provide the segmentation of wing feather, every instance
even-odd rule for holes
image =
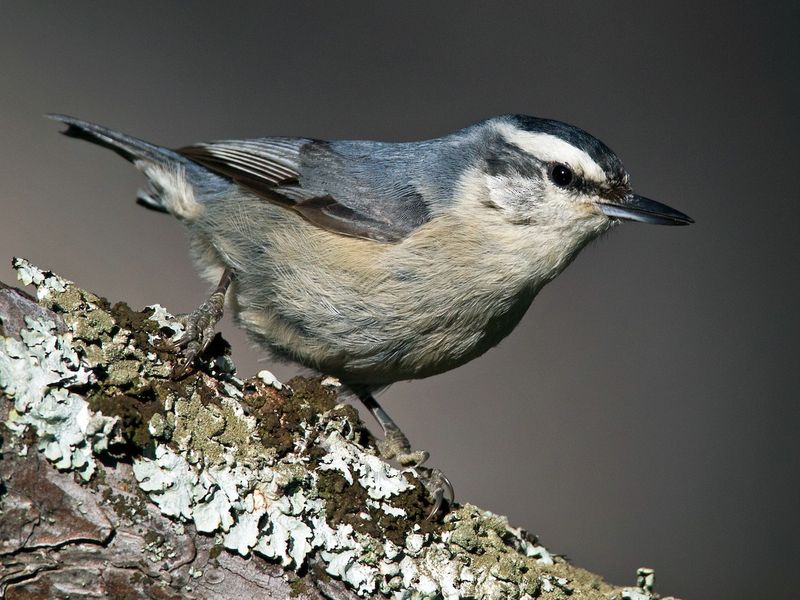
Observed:
[[[217,168],[225,168],[228,176],[233,176],[240,170],[250,175],[264,178],[268,184],[277,185],[299,179],[298,166],[300,141],[292,143],[269,139],[240,141],[236,140],[199,144],[182,148],[178,150],[183,155],[210,168],[215,169],[206,163],[211,163]]]
[[[315,225],[339,234],[385,242],[398,242],[430,218],[430,211],[408,175],[397,169],[398,161],[386,159],[396,156],[387,150],[392,144],[353,142],[327,142],[305,138],[259,138],[248,140],[230,140],[198,144],[178,149],[179,153],[211,170],[249,188],[266,200],[293,210]],[[376,150],[372,155],[368,150],[372,148]]]

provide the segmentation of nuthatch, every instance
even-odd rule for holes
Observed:
[[[421,142],[327,141],[307,138],[273,137],[205,143],[170,150],[70,116],[50,115],[69,126],[63,133],[108,147],[132,162],[149,180],[137,197],[143,206],[174,215],[187,226],[193,258],[204,278],[219,285],[206,303],[188,316],[187,334],[182,342],[189,363],[212,335],[226,296],[235,319],[257,343],[277,356],[337,377],[364,402],[383,428],[382,454],[404,465],[419,464],[428,457],[426,452],[412,452],[407,438],[376,402],[372,393],[396,381],[426,377],[452,369],[486,352],[513,330],[541,288],[560,273],[587,243],[623,220],[672,225],[688,225],[693,219],[667,206],[634,194],[622,163],[608,147],[584,131],[561,122],[520,115],[494,117],[441,138]],[[438,470],[427,470],[437,511],[449,483]]]

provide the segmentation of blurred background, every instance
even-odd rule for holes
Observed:
[[[799,462],[797,158],[800,40],[799,3],[628,2],[287,3],[147,2],[107,4],[5,1],[0,26],[0,280],[12,283],[11,256],[23,256],[115,301],[123,298],[138,308],[158,301],[176,313],[194,309],[209,291],[193,272],[180,223],[133,204],[141,178],[131,166],[106,150],[61,137],[43,112],[67,112],[170,147],[211,139],[273,135],[410,140],[439,136],[493,114],[517,112],[560,119],[589,130],[620,154],[638,191],[689,213],[698,223],[685,229],[626,224],[586,250],[570,268],[541,293],[519,328],[497,348],[460,369],[426,380],[395,385],[380,397],[390,414],[453,480],[458,498],[509,516],[512,523],[537,533],[549,548],[619,584],[632,584],[637,566],[655,567],[658,591],[688,599],[795,598],[800,526]],[[286,379],[294,369],[267,361],[227,319],[221,326],[244,376],[266,367]]]

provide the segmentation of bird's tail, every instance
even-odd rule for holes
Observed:
[[[192,175],[209,177],[206,170],[174,151],[99,125],[61,114],[47,114],[48,118],[64,123],[68,126],[62,133],[67,136],[82,139],[110,149],[132,163],[148,176],[148,184],[137,193],[137,202],[147,208],[180,216],[189,216],[180,214],[185,202],[175,196],[174,181],[192,179]]]

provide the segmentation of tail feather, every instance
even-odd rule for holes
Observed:
[[[99,125],[61,114],[48,114],[47,117],[66,124],[67,128],[62,133],[66,136],[85,140],[109,149],[131,162],[148,177],[148,184],[137,193],[137,203],[147,208],[161,212],[168,212],[180,217],[191,217],[192,206],[196,204],[190,187],[182,184],[188,178],[192,185],[204,188],[219,181],[218,177],[174,151]]]
[[[85,140],[110,149],[129,161],[146,160],[158,164],[162,164],[172,162],[185,163],[186,159],[172,150],[152,144],[148,142],[99,125],[61,114],[48,114],[47,117],[66,124],[68,128],[62,132],[66,136]]]

